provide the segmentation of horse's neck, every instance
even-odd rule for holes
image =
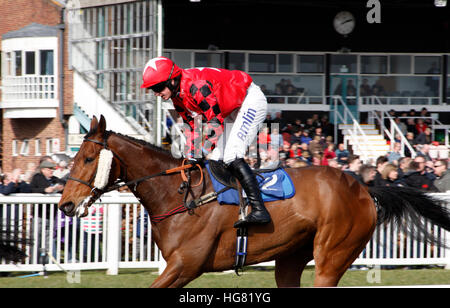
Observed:
[[[179,161],[158,150],[149,148],[121,136],[112,135],[110,148],[121,158],[123,163],[122,170],[122,180],[126,182],[136,180],[151,175],[156,174],[179,165]],[[150,214],[157,215],[168,210],[173,203],[169,201],[174,197],[182,179],[175,175],[168,176],[160,176],[141,182],[133,187],[129,187],[140,200],[142,204]]]

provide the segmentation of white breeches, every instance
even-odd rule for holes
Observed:
[[[240,108],[234,111],[224,119],[224,132],[219,138],[215,148],[212,152],[209,158],[213,160],[223,160],[226,165],[238,158],[244,158],[247,150],[252,143],[256,144],[256,137],[266,117],[268,107],[266,98],[258,85],[252,83],[248,89],[247,94]]]

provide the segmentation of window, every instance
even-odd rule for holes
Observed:
[[[393,74],[410,74],[411,72],[411,56],[397,55],[394,55],[390,56],[390,73]]]
[[[415,74],[439,74],[440,72],[440,58],[436,56],[416,56],[414,66]]]
[[[40,150],[41,143],[40,139],[35,139],[35,156],[41,156],[41,148]]]
[[[15,76],[21,76],[22,74],[22,52],[20,51],[16,51],[14,52],[15,58]]]
[[[18,140],[12,140],[12,156],[17,156],[18,154]]]
[[[249,54],[249,71],[252,72],[275,72],[276,55],[270,54]]]
[[[174,51],[172,60],[181,68],[187,69],[192,67],[191,60],[191,52],[183,51]]]
[[[357,71],[357,56],[355,55],[331,55],[330,62],[331,60],[331,73],[356,73]]]
[[[228,53],[228,66],[227,68],[231,70],[245,70],[245,54],[243,53]]]
[[[22,155],[27,156],[29,153],[29,140],[27,139],[25,139],[22,143],[20,151],[20,155]]]
[[[12,54],[11,52],[7,52],[5,56],[4,71],[5,69],[5,76],[10,76],[12,74],[13,70],[13,64]]]
[[[25,74],[35,74],[35,52],[33,51],[29,51],[25,52]]]
[[[293,71],[293,56],[290,54],[279,54],[278,57],[278,72],[287,72],[289,73]]]
[[[46,154],[49,155],[53,154],[52,140],[51,138],[47,138],[46,141]]]
[[[297,59],[298,59],[297,64],[297,72],[300,73],[323,73],[324,71],[324,57],[320,55],[299,55]]]
[[[53,50],[40,50],[40,75],[53,75],[54,73],[54,69]]]
[[[361,73],[366,74],[386,74],[387,72],[387,56],[361,56]]]
[[[217,53],[195,53],[195,61],[194,66],[197,67],[215,67],[219,68],[223,67],[222,62],[222,55]]]

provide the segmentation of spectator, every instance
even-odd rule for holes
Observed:
[[[362,164],[361,163],[359,156],[355,155],[353,155],[349,157],[348,162],[348,169],[346,169],[343,171],[354,177],[357,181],[362,182],[361,178],[359,174],[360,169]]]
[[[418,156],[410,164],[410,171],[404,175],[401,180],[401,184],[410,187],[419,189],[423,191],[430,192],[436,192],[437,188],[433,184],[431,179],[426,175],[425,166],[425,158]]]
[[[415,127],[416,129],[416,134],[418,135],[424,132],[426,131],[424,130],[428,127],[427,124],[423,121],[425,120],[420,118],[416,120],[418,121],[417,122]]]
[[[280,159],[283,163],[284,166],[285,164],[286,159],[288,159],[290,155],[290,147],[289,143],[285,142],[284,141],[283,146],[279,153],[279,157]]]
[[[41,193],[45,194],[52,193],[57,193],[62,191],[65,183],[60,179],[54,176],[53,173],[57,164],[47,161],[49,160],[44,160],[39,166],[40,171],[33,176],[31,183],[31,191],[34,193]]]
[[[298,143],[296,144],[301,144],[302,142],[302,130],[298,129],[296,129],[292,135],[290,137],[289,143],[291,144]]]
[[[293,143],[290,148],[289,157],[289,158],[293,158],[298,159],[301,155],[301,151],[298,147],[298,145],[297,143]]]
[[[14,193],[30,193],[31,191],[30,185],[22,180],[21,177],[22,176],[21,169],[17,168],[19,169],[14,169],[13,172],[5,174],[0,184],[0,194],[7,195]]]
[[[271,142],[269,133],[269,129],[268,127],[264,125],[262,128],[261,132],[258,135],[258,144],[260,149],[267,150],[270,143]]]
[[[404,174],[408,172],[410,161],[411,163],[411,158],[409,157],[403,157],[398,160],[398,178],[401,179],[404,175]]]
[[[335,168],[337,169],[341,169],[341,165],[338,163],[337,158],[330,158],[332,159],[328,159],[327,163],[329,167]]]
[[[368,79],[366,78],[364,78],[360,87],[360,96],[370,96],[372,93],[371,88],[368,82]]]
[[[280,112],[276,112],[275,117],[272,121],[273,124],[278,124],[279,131],[283,131],[286,128],[287,124],[286,120],[282,118],[282,113]]]
[[[301,157],[297,160],[304,162],[308,165],[311,165],[312,163],[312,159],[310,154],[309,151],[302,151]]]
[[[303,142],[300,146],[300,148],[302,152],[303,153],[307,152],[309,155],[310,158],[312,156],[308,146],[308,144],[304,143]]]
[[[382,179],[383,180],[378,183],[382,186],[399,186],[398,175],[398,169],[394,164],[388,163],[390,164],[385,165],[382,171],[381,175]]]
[[[279,130],[277,127],[273,127],[272,131],[270,135],[270,148],[274,150],[279,151],[283,145],[283,138],[281,134],[280,135]]]
[[[326,149],[325,149],[323,154],[322,165],[328,165],[328,160],[331,159],[336,158],[336,155],[334,150],[335,146],[335,145],[331,143],[331,144],[328,145]]]
[[[270,113],[267,113],[266,118],[263,122],[265,124],[264,126],[268,127],[268,128],[270,132],[270,128],[273,121],[272,122],[272,117]]]
[[[384,167],[389,163],[389,162],[386,156],[381,156],[377,158],[376,163],[376,173],[374,181],[374,185],[377,186],[383,186],[382,172]]]
[[[377,79],[375,83],[372,87],[372,95],[379,96],[385,96],[386,94],[385,90],[382,84],[381,83],[380,79]]]
[[[297,119],[299,118],[295,119],[294,123],[293,125],[294,129],[302,130],[304,129],[304,125],[301,120],[302,119]]]
[[[60,179],[62,179],[67,176],[70,172],[69,168],[68,167],[68,162],[64,161],[66,160],[60,160],[53,174],[53,175]]]
[[[429,156],[430,145],[428,144],[423,144],[421,145],[417,145],[417,149],[418,151],[416,153],[417,156],[421,156],[425,158],[426,161],[432,161],[432,159],[430,155]]]
[[[313,119],[312,118],[308,118],[306,121],[305,126],[304,124],[304,129],[308,130],[312,130],[314,127],[313,123]]]
[[[406,138],[408,142],[412,147],[416,144],[414,140],[414,133],[410,132],[407,132],[406,137]],[[412,154],[410,150],[406,145],[404,149],[405,152],[405,156],[408,157],[412,157]]]
[[[408,130],[406,131],[411,133],[415,136],[417,135],[416,124],[414,118],[407,118],[406,125],[407,129]]]
[[[322,152],[322,147],[320,143],[320,136],[316,135],[313,140],[309,143],[309,149],[312,156],[314,157],[314,155],[323,153]]]
[[[374,186],[374,181],[376,173],[375,167],[371,165],[367,164],[365,164],[361,166],[359,170],[359,175],[358,179],[360,180],[361,184],[371,187],[372,186]]]
[[[288,123],[284,129],[282,131],[283,141],[286,142],[290,143],[291,135],[295,130],[293,130],[293,128],[292,124]]]
[[[337,159],[339,164],[343,165],[347,165],[348,161],[348,159],[350,155],[349,151],[345,149],[345,147],[343,143],[341,143],[338,145],[338,149],[335,151]]]
[[[434,164],[434,172],[437,177],[435,181],[434,182],[434,186],[437,188],[439,192],[446,192],[450,190],[450,172],[448,169],[448,160],[446,159],[439,159],[441,160],[436,160]]]
[[[328,136],[332,136],[334,132],[334,125],[331,123],[330,123],[327,115],[323,115],[321,118],[321,122],[322,132],[326,137]]]
[[[431,130],[428,126],[423,132],[418,134],[417,136],[414,140],[414,143],[417,144],[431,144],[432,141]]]
[[[308,144],[309,146],[309,142],[310,143],[312,139],[309,135],[309,130],[305,129],[303,132],[303,133],[300,139],[301,139],[299,144],[304,143]]]
[[[312,160],[312,165],[317,166],[321,166],[322,158],[322,154],[320,153],[315,153],[314,155],[313,153]]]
[[[407,130],[408,132],[406,124],[404,122],[403,123],[399,117],[395,117],[394,121],[404,136],[405,134],[406,136]]]
[[[27,164],[27,168],[24,173],[23,178],[24,182],[28,183],[29,185],[31,182],[31,180],[33,176],[36,172],[36,164],[32,162],[31,162]]]
[[[392,163],[398,165],[398,161],[402,156],[400,152],[401,150],[401,144],[397,142],[393,144],[393,151],[388,152],[386,156],[387,156],[389,163]]]

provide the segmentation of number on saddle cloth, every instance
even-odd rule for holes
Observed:
[[[282,167],[274,170],[259,170],[256,175],[261,191],[264,202],[268,202],[292,198],[295,194],[295,188],[290,177]],[[208,173],[212,181],[215,192],[220,192],[225,187],[234,187],[219,194],[217,198],[220,204],[229,204],[240,205],[238,192],[231,183],[235,183],[235,179],[225,168],[222,162],[208,161],[205,165],[208,171]]]

